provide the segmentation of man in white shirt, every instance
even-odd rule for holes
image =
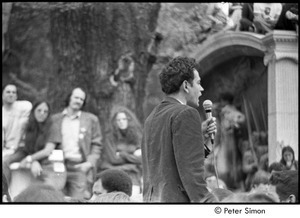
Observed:
[[[97,162],[100,157],[103,144],[102,143],[102,133],[98,117],[91,113],[82,111],[86,101],[86,94],[82,89],[78,87],[71,92],[65,101],[66,107],[63,111],[53,115],[52,120],[52,125],[49,134],[48,142],[53,145],[53,148],[57,147],[63,149],[67,173],[67,179],[65,187],[63,191],[67,196],[78,199],[89,199],[91,196],[91,191],[94,177],[97,170]]]
[[[282,4],[280,3],[254,3],[253,10],[254,14],[254,18],[253,22],[255,26],[256,31],[255,32],[264,34],[273,30],[278,21],[280,15],[282,10]]]
[[[15,151],[19,146],[20,140],[23,134],[32,106],[31,102],[24,100],[17,100],[17,87],[12,84],[7,84],[3,89],[2,96],[3,100],[2,115],[2,155],[4,159],[15,152]]]

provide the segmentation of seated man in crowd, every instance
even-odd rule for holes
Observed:
[[[64,153],[65,162],[67,173],[67,179],[64,191],[66,195],[72,198],[83,199],[89,199],[91,195],[91,191],[93,180],[96,170],[96,164],[100,156],[102,145],[102,136],[99,121],[97,117],[90,113],[82,111],[86,101],[86,93],[80,88],[75,88],[68,96],[65,102],[66,108],[61,112],[52,116],[52,124],[49,135],[48,142],[53,144],[53,149],[60,146]]]
[[[253,22],[255,26],[255,31],[256,33],[265,34],[272,31],[275,27],[277,23],[282,10],[282,4],[280,3],[254,3],[253,7],[254,17]]]
[[[4,161],[10,155],[14,154],[20,143],[21,138],[23,134],[32,106],[32,105],[29,101],[21,100],[17,100],[17,89],[16,85],[12,84],[8,84],[4,86],[2,93],[3,102],[2,113],[2,156]]]
[[[214,3],[214,7],[212,13],[213,14],[208,15],[208,17],[212,22],[212,31],[215,32],[219,31],[225,28],[227,24],[229,18],[228,17],[223,11],[221,7],[222,5],[222,3]]]
[[[105,202],[105,198],[107,203],[108,201],[120,202],[123,201],[128,202],[130,201],[130,197],[132,194],[132,181],[128,174],[121,170],[115,169],[107,169],[98,174],[95,181],[93,188],[93,195],[89,202]],[[110,197],[107,196],[108,192]],[[104,198],[102,197],[105,196]]]

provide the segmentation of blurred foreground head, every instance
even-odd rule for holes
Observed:
[[[65,199],[63,193],[55,189],[51,186],[42,184],[34,184],[28,187],[13,199],[14,202],[32,202],[30,203],[43,202],[53,203],[60,202],[65,202]]]
[[[279,198],[273,193],[261,191],[257,191],[255,192],[248,193],[246,192],[238,193],[234,193],[223,199],[221,202],[234,203],[274,203],[279,202]]]
[[[293,203],[298,202],[298,171],[294,170],[286,170],[282,171],[276,171],[272,173],[270,178],[269,180],[270,184],[275,186],[276,188],[276,192],[279,196],[281,202],[288,202]]]

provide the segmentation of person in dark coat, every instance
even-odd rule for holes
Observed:
[[[193,106],[199,106],[199,98],[203,90],[200,77],[195,65],[195,60],[190,58],[182,57],[177,57],[170,62],[163,70],[160,75],[160,81],[163,91],[167,96],[161,103],[156,106],[147,118],[144,125],[144,130],[142,140],[142,150],[143,182],[144,186],[143,191],[143,202],[199,202],[208,192],[204,178],[204,144],[208,144],[210,140],[209,135],[216,132],[216,120],[213,116],[202,123],[199,113]]]
[[[242,18],[240,20],[240,31],[247,31],[254,32],[254,27],[255,29],[253,22],[254,17],[253,8],[253,3],[243,3],[242,10]]]
[[[298,24],[298,3],[284,3],[283,6],[281,14],[277,23],[275,27],[275,29],[280,30],[286,30],[295,31]]]

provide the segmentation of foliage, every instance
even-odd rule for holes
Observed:
[[[211,34],[210,31],[212,24],[211,20],[208,19],[209,10],[212,5],[211,3],[164,3],[161,8],[158,20],[158,24],[157,31],[163,34],[164,40],[161,46],[160,56],[170,56],[185,55],[189,56],[193,50],[197,49],[198,45],[200,44]]]

